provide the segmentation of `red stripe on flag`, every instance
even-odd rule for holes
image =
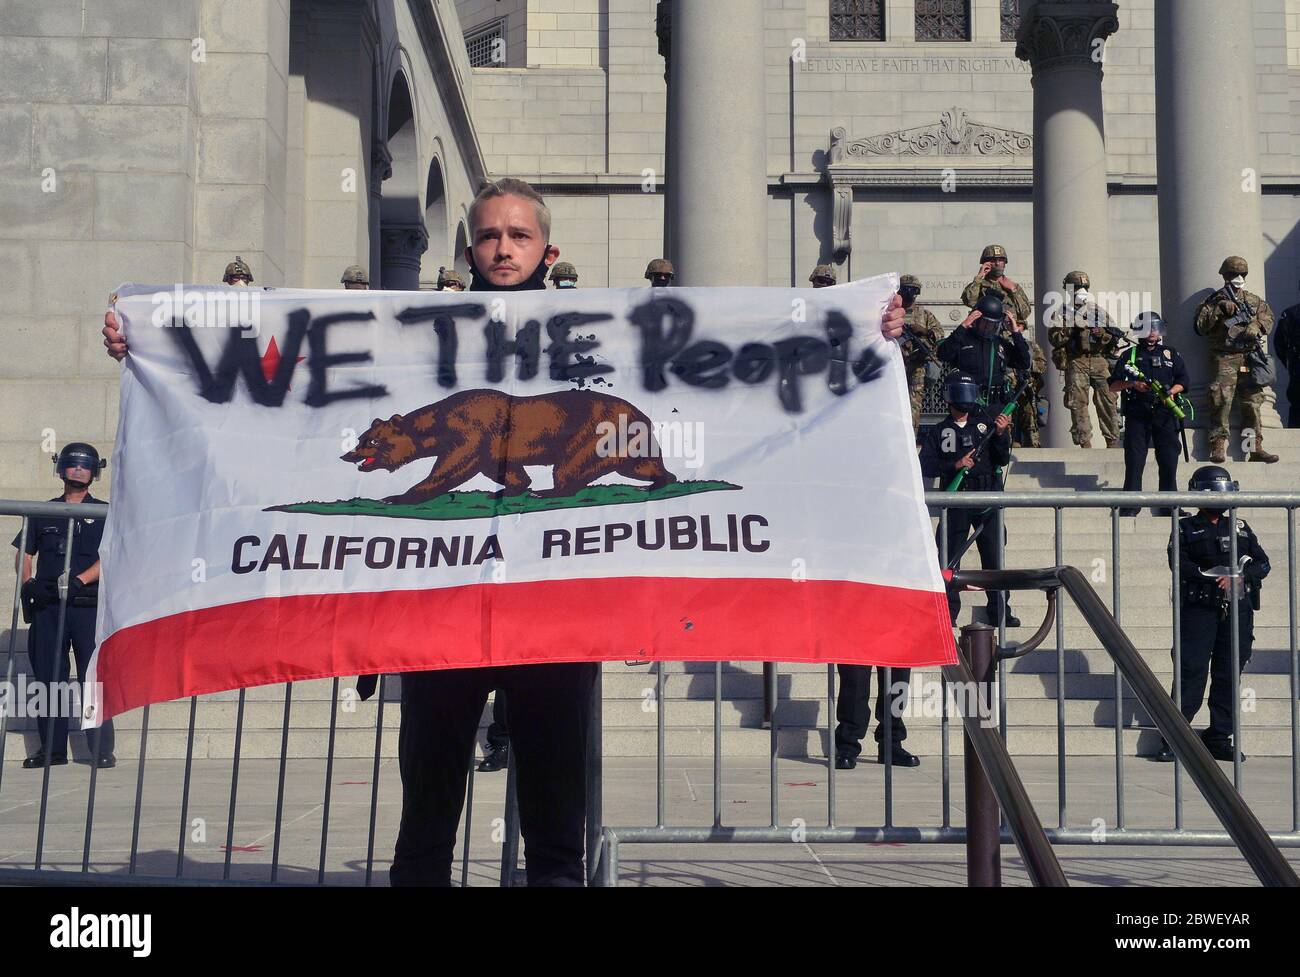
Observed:
[[[97,676],[104,686],[103,719],[145,704],[247,686],[368,673],[557,662],[616,660],[829,662],[907,667],[954,663],[956,654],[945,594],[843,581],[630,577],[471,585],[451,588],[265,598],[177,614],[125,628],[108,637],[99,648]]]

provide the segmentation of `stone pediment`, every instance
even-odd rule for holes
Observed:
[[[830,160],[831,164],[885,158],[953,157],[1032,156],[1033,138],[1030,133],[980,123],[970,119],[966,111],[958,106],[942,113],[938,123],[894,131],[857,139],[849,139],[845,128],[839,127],[832,130]]]

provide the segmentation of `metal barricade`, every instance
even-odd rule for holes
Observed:
[[[220,879],[199,878],[190,873],[186,847],[191,834],[191,795],[195,775],[198,696],[188,701],[174,874],[158,871],[158,852],[151,853],[149,866],[141,865],[142,811],[146,804],[147,768],[165,758],[150,759],[150,708],[141,710],[138,755],[128,851],[97,858],[101,835],[95,829],[97,770],[92,764],[86,794],[86,815],[77,870],[67,861],[52,869],[45,850],[51,779],[49,766],[43,771],[39,795],[19,804],[38,810],[33,852],[0,865],[0,881],[110,882],[264,884],[374,884],[375,850],[387,844],[377,833],[384,730],[384,701],[381,689],[376,710],[364,857],[328,872],[339,725],[339,703],[348,690],[332,679],[330,716],[324,746],[325,776],[319,803],[306,815],[286,821],[287,804],[296,784],[289,768],[294,730],[292,710],[298,702],[291,684],[284,688],[273,809],[266,837],[273,845],[268,877],[253,880],[233,878],[232,866],[240,802],[240,769],[247,710],[257,703],[242,689],[237,697]],[[588,877],[595,884],[616,884],[620,846],[629,844],[764,843],[790,841],[790,830],[780,822],[782,799],[777,775],[782,717],[779,700],[772,714],[768,742],[769,823],[765,826],[729,826],[724,818],[723,662],[713,664],[713,774],[712,825],[672,825],[665,791],[667,701],[664,668],[655,669],[655,824],[623,826],[605,824],[601,783],[601,685],[596,683],[590,752],[587,831]],[[1110,510],[1111,612],[1121,622],[1122,578],[1119,507],[1196,506],[1204,497],[1189,493],[1035,492],[1027,493],[932,493],[926,497],[944,527],[950,508],[987,508],[1014,530],[1017,510],[1051,509],[1056,565],[1064,565],[1064,513],[1074,509]],[[835,764],[827,762],[825,825],[807,825],[801,835],[808,843],[966,843],[966,827],[953,825],[950,766],[951,715],[945,690],[940,721],[940,810],[937,824],[896,824],[893,767],[883,767],[884,815],[881,825],[837,825]],[[1272,582],[1285,562],[1288,622],[1291,830],[1269,832],[1274,845],[1300,848],[1300,728],[1297,724],[1297,592],[1295,522],[1300,493],[1238,493],[1228,518],[1236,519],[1239,510],[1280,510],[1285,514],[1286,560],[1276,559],[1266,600],[1277,600],[1282,588]],[[1235,844],[1228,831],[1184,826],[1183,763],[1175,763],[1173,824],[1164,828],[1126,825],[1124,770],[1124,677],[1115,667],[1115,827],[1107,831],[1107,843],[1123,845],[1222,846]],[[1066,647],[1063,609],[1055,618],[1056,661],[1057,818],[1045,835],[1055,845],[1092,844],[1091,830],[1067,825]],[[291,879],[283,862],[286,826],[307,817],[320,822],[320,837],[313,879],[306,881],[300,858]],[[107,507],[85,504],[0,502],[0,515],[71,518],[103,515]],[[512,882],[518,852],[514,813],[505,811],[501,879]],[[469,881],[469,838],[476,809],[472,762],[463,831],[460,880]],[[1004,743],[1013,718],[1007,707],[1007,661],[998,659],[998,726]],[[15,587],[4,687],[13,688],[17,658],[19,596]],[[826,685],[826,742],[832,745],[837,669],[829,664]],[[0,764],[0,827],[14,798],[8,761]],[[1179,594],[1175,559],[1172,611],[1175,661],[1179,653]],[[763,688],[775,694],[780,665],[769,669]],[[0,756],[4,755],[9,716],[0,714]],[[1235,786],[1241,790],[1243,773],[1239,757],[1232,772]],[[1164,552],[1151,555],[1151,566],[1166,567]],[[999,622],[997,647],[1006,648],[1005,628]],[[1233,667],[1234,701],[1239,701],[1239,680]],[[1004,825],[1001,843],[1015,840]],[[1233,626],[1234,666],[1239,652]],[[1235,743],[1242,736],[1238,714]]]

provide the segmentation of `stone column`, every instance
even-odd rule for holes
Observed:
[[[381,287],[386,290],[419,290],[419,279],[422,255],[427,251],[429,238],[424,224],[402,225],[386,225],[381,228]]]
[[[1157,157],[1162,313],[1170,325],[1170,341],[1185,357],[1192,382],[1191,394],[1197,406],[1197,426],[1206,426],[1209,359],[1206,340],[1195,335],[1192,326],[1194,308],[1209,291],[1223,285],[1217,271],[1225,255],[1242,254],[1250,264],[1249,290],[1264,294],[1264,264],[1260,190],[1254,36],[1251,0],[1216,0],[1207,4],[1156,0],[1155,19]],[[1280,424],[1271,410],[1267,411],[1266,426]]]
[[[1031,64],[1034,95],[1034,274],[1038,290],[1036,338],[1046,354],[1050,349],[1046,333],[1045,315],[1052,292],[1059,297],[1063,278],[1072,269],[1087,271],[1096,290],[1106,291],[1109,277],[1109,236],[1107,170],[1101,94],[1102,72],[1101,54],[1105,39],[1118,28],[1117,5],[1111,2],[1071,2],[1067,0],[1024,0],[1016,55]],[[1070,416],[1063,404],[1064,376],[1049,363],[1046,387],[1050,407],[1049,424],[1043,435],[1045,447],[1070,446]]]
[[[669,257],[676,267],[676,285],[766,285],[767,275],[767,229],[766,101],[763,6],[748,0],[711,0],[707,2],[675,3],[672,9],[668,146],[671,156],[667,164]]]

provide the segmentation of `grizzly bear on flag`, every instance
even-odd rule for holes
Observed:
[[[638,408],[619,398],[597,392],[572,390],[520,398],[485,388],[456,393],[408,414],[396,414],[387,420],[375,418],[353,449],[340,457],[361,471],[394,470],[422,458],[438,458],[428,476],[405,492],[385,499],[388,503],[419,504],[444,494],[480,473],[505,487],[493,497],[527,495],[531,482],[525,465],[553,466],[553,487],[538,496],[569,497],[604,476],[613,473],[650,483],[650,490],[678,481],[664,466],[652,435],[645,450],[632,457],[625,444],[612,452],[602,431],[628,429],[636,425],[652,431],[652,424]]]

